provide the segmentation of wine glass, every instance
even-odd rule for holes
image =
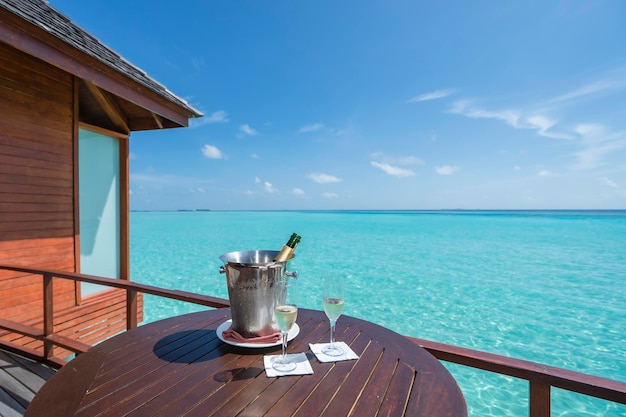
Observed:
[[[337,319],[341,316],[344,305],[344,285],[343,278],[335,276],[330,277],[325,277],[323,285],[323,304],[324,310],[330,322],[330,344],[321,349],[323,353],[330,356],[339,356],[344,353],[343,349],[335,344],[334,336],[335,330],[335,326]]]
[[[281,372],[288,372],[296,369],[296,362],[288,358],[286,354],[286,350],[288,341],[288,333],[295,322],[297,317],[296,288],[296,280],[287,280],[275,282],[274,295],[274,315],[278,326],[281,331],[282,337],[282,355],[274,358],[272,362],[272,367]]]

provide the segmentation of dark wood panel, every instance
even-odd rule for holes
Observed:
[[[71,101],[72,97],[71,90],[65,91],[52,91],[49,89],[24,88],[26,86],[0,77],[0,95],[6,98],[5,103],[12,102],[21,108],[24,103],[37,114],[47,114],[54,115],[60,118],[64,116],[71,118],[71,114],[66,108],[55,106],[55,103]],[[41,107],[35,107],[30,103],[38,103]],[[69,89],[71,82],[64,85]],[[53,80],[52,83],[55,84],[59,81]],[[28,87],[35,87],[33,86],[25,85]],[[16,113],[20,115],[25,113]]]
[[[72,173],[72,164],[64,163],[52,159],[48,160],[28,158],[17,156],[5,155],[0,151],[0,164],[17,167],[22,166],[49,170],[51,175],[63,176],[61,178],[71,179]]]
[[[36,204],[18,203],[0,203],[0,213],[12,213],[12,218],[16,221],[56,220],[72,220],[73,217],[70,211],[72,207],[70,203],[61,204],[55,203],[40,203]]]
[[[9,147],[19,149],[20,156],[36,159],[48,159],[40,157],[39,153],[48,153],[56,156],[61,164],[72,164],[71,155],[69,151],[73,144],[66,138],[61,138],[58,144],[39,137],[28,136],[23,134],[20,136],[8,136],[5,131],[0,131],[0,149],[3,149],[3,153],[8,154],[12,152]]]
[[[73,220],[50,220],[30,221],[18,222],[20,221],[8,222],[0,222],[0,233],[5,233],[38,230],[38,231],[45,230],[55,230],[53,229],[67,230],[73,227]]]
[[[37,58],[25,54],[21,51],[0,42],[0,61],[2,70],[8,74],[12,74],[10,78],[24,79],[27,83],[28,77],[19,78],[19,74],[25,72],[23,68],[29,68],[27,74],[31,76],[36,77],[34,81],[39,85],[46,86],[48,90],[56,88],[54,85],[50,85],[52,81],[57,81],[65,77],[71,77],[71,75],[52,66]],[[59,84],[58,89],[66,89],[67,85],[61,86]],[[18,75],[15,74],[17,71]]]
[[[28,203],[38,204],[42,203],[49,204],[66,204],[67,202],[72,200],[72,196],[56,195],[25,194],[20,194],[8,193],[0,193],[0,202],[7,202],[11,201],[13,203],[30,204]]]
[[[5,174],[2,177],[2,182],[6,184],[25,185],[42,186],[46,187],[65,188],[73,187],[73,179],[57,178],[50,176],[37,176],[27,175]],[[0,164],[3,157],[0,154]],[[51,170],[50,172],[55,172],[55,170]]]
[[[19,185],[4,183],[3,184],[2,179],[0,176],[0,196],[4,193],[8,194],[11,193],[36,194],[36,193],[44,195],[56,195],[73,196],[73,188],[67,187],[33,186],[35,185]]]
[[[13,156],[21,158],[25,158],[37,161],[51,161],[55,162],[61,166],[71,166],[74,162],[71,146],[60,147],[56,145],[49,146],[47,150],[36,149],[30,146],[36,142],[19,141],[12,138],[9,140],[0,138],[0,152],[2,155]],[[6,142],[13,142],[10,144]]]
[[[22,204],[0,204],[0,213],[6,213],[10,214],[13,220],[13,223],[22,223],[31,224],[35,226],[42,225],[42,222],[47,223],[55,227],[60,227],[54,224],[62,224],[59,222],[73,222],[73,216],[66,211],[60,209],[60,205],[41,205],[35,209]],[[8,206],[9,207],[13,206],[14,210],[3,210],[3,208]]]

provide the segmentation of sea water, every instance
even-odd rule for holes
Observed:
[[[136,282],[227,298],[225,277],[219,274],[219,256],[227,252],[256,249],[277,251],[294,231],[303,237],[289,268],[299,272],[299,306],[322,310],[322,283],[325,276],[344,276],[347,286],[344,313],[380,324],[402,334],[523,359],[626,382],[626,211],[485,211],[317,212],[313,211],[239,212],[131,212],[131,277]],[[461,386],[471,416],[528,416],[528,382],[452,364],[445,364]],[[626,407],[553,388],[552,416],[626,416]],[[148,322],[205,308],[160,298],[145,296],[145,318]]]

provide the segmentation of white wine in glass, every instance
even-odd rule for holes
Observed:
[[[296,281],[290,280],[275,282],[274,294],[275,298],[274,305],[275,305],[274,312],[275,318],[282,335],[282,354],[274,358],[272,362],[272,367],[281,372],[288,372],[294,370],[298,365],[286,355],[286,351],[288,340],[288,334],[297,318],[297,304],[295,300],[296,296]]]
[[[324,310],[330,322],[330,344],[321,349],[323,353],[330,356],[339,356],[344,353],[343,349],[335,344],[334,335],[336,322],[342,313],[344,305],[344,283],[341,277],[332,276],[324,278],[323,291],[323,304]]]

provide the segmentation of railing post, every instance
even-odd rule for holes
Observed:
[[[550,417],[551,411],[551,385],[545,382],[538,380],[530,380],[529,394],[530,402],[529,406],[530,408],[529,417]]]
[[[49,273],[43,273],[43,328],[44,336],[48,336],[54,333],[54,320],[53,313],[54,315],[53,302],[53,276]],[[44,358],[51,358],[53,354],[53,344],[47,340],[44,339]]]
[[[126,324],[128,330],[137,327],[138,322],[137,321],[137,315],[138,311],[137,302],[137,291],[135,290],[127,289],[126,292],[127,297],[126,306],[126,316],[127,326]]]

